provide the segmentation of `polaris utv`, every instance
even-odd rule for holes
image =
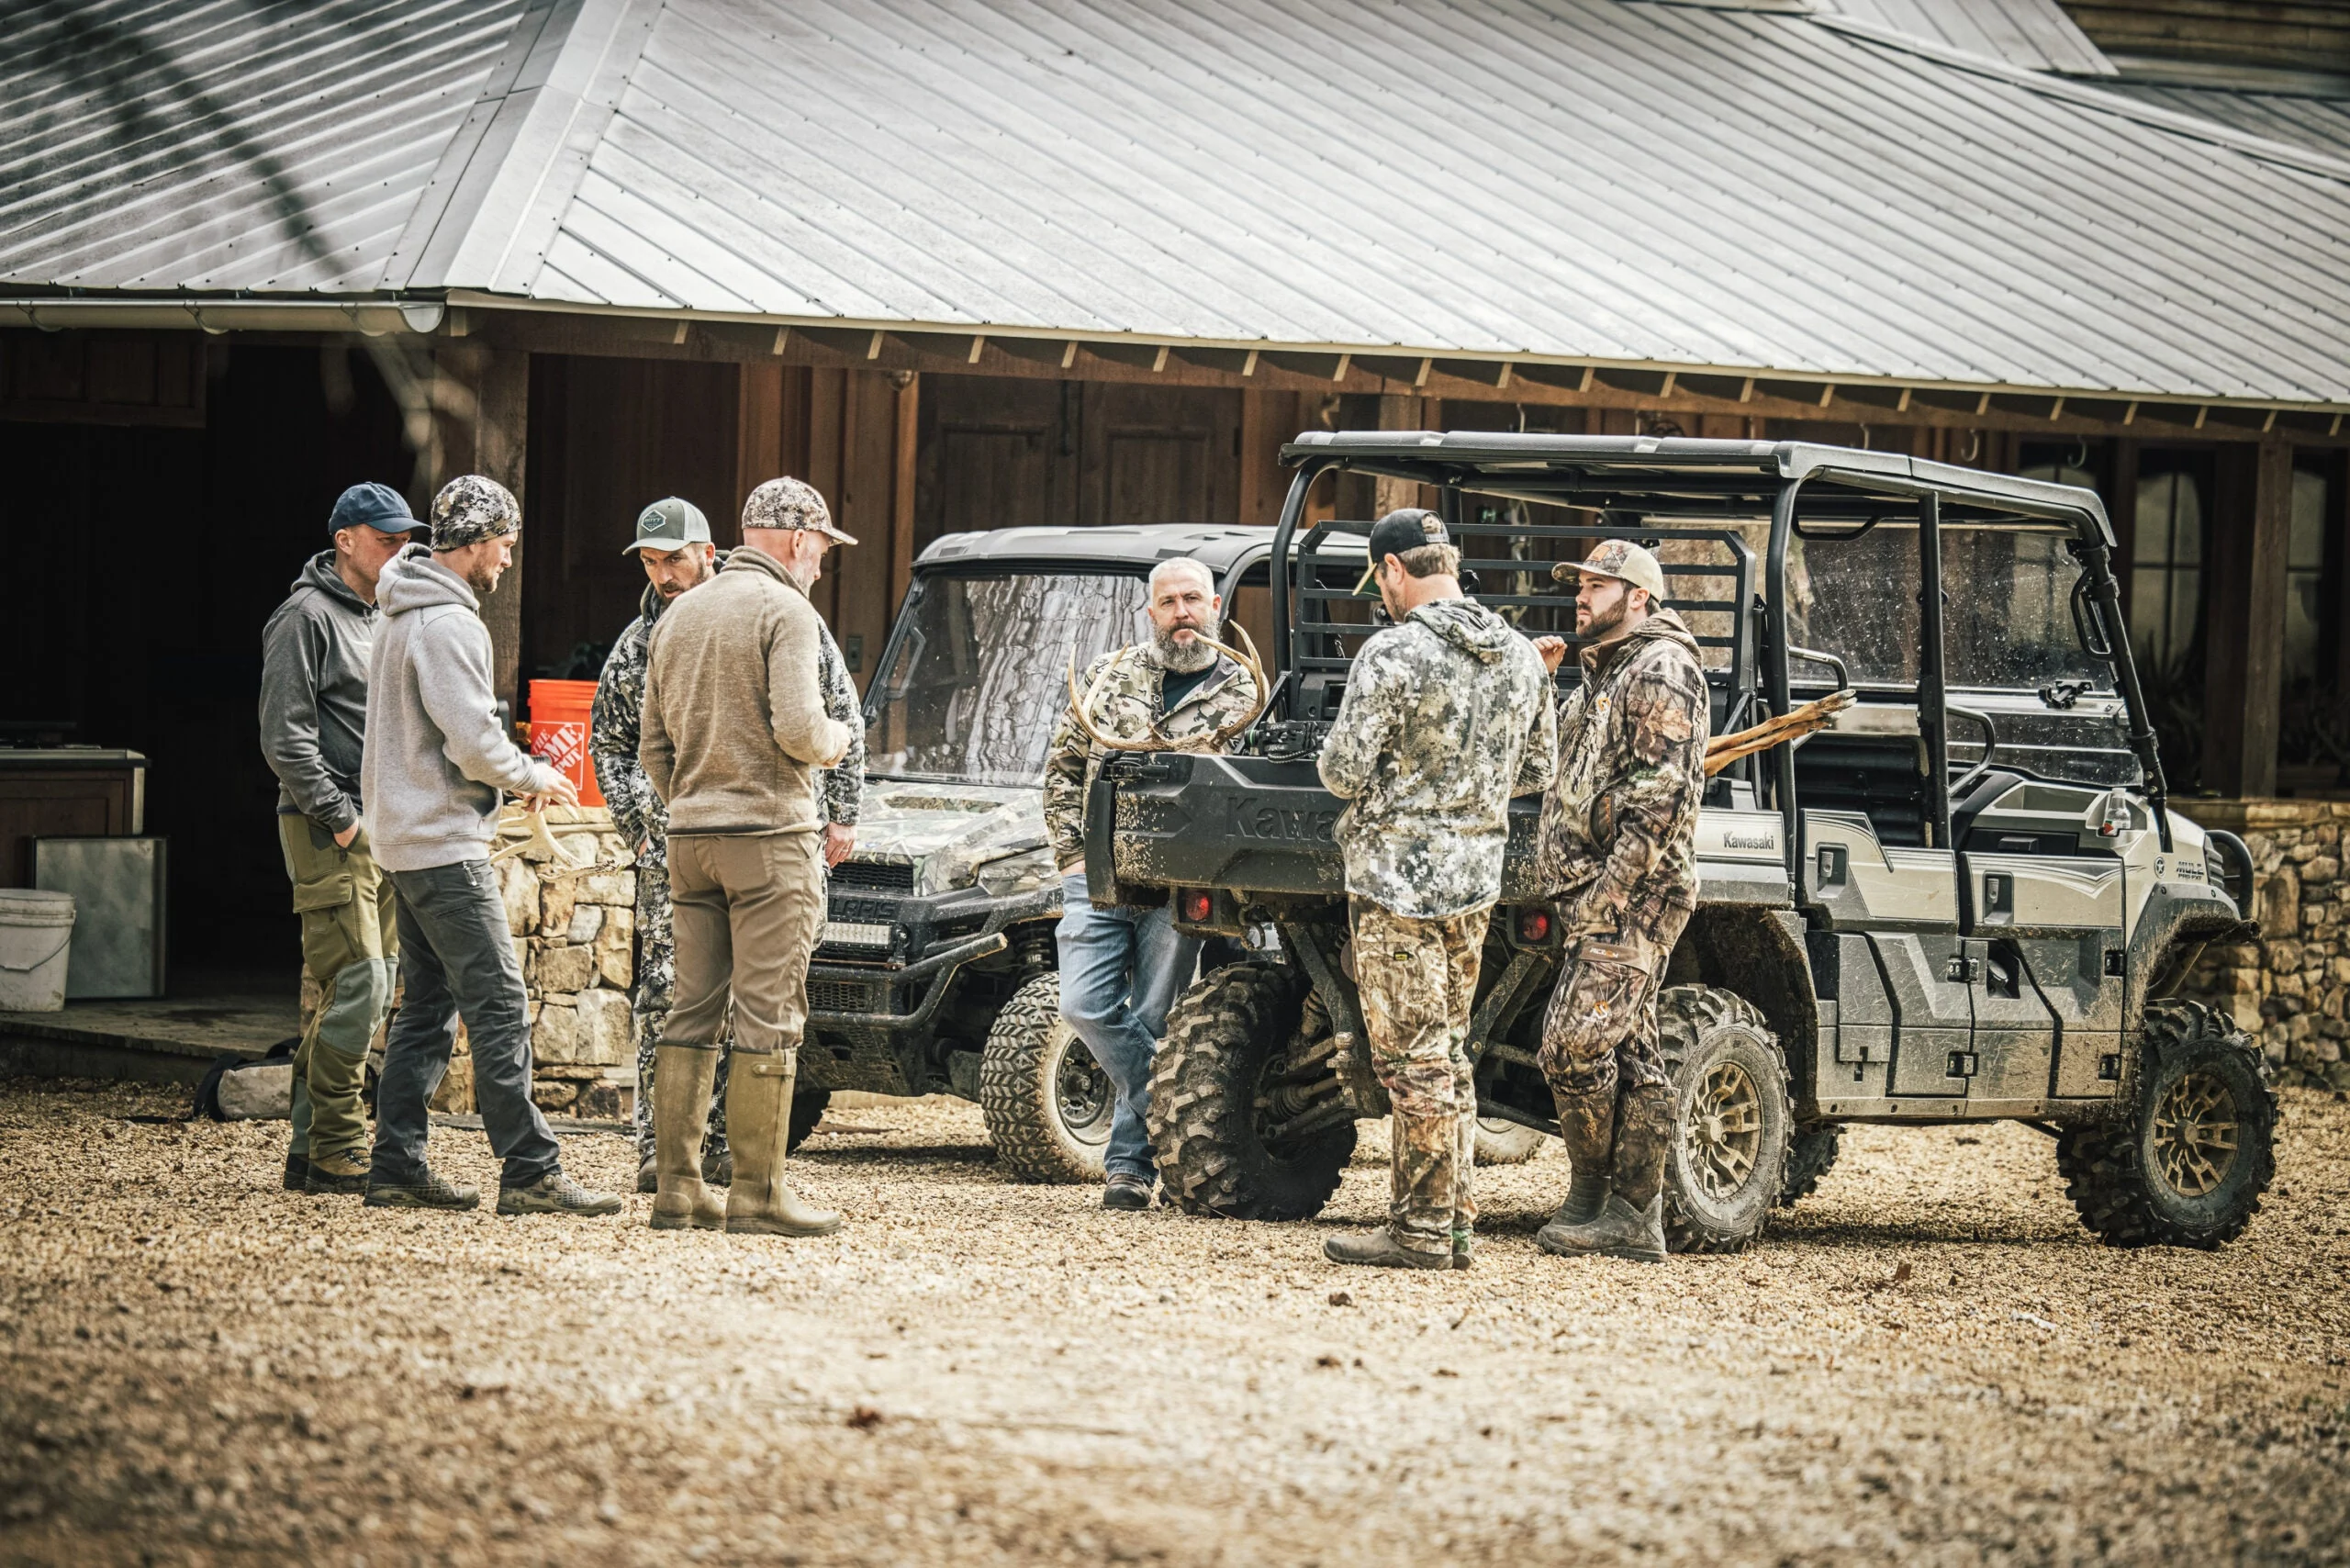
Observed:
[[[1045,751],[1069,698],[1069,672],[1108,650],[1147,638],[1147,575],[1164,559],[1189,555],[1209,566],[1230,613],[1243,600],[1263,615],[1274,530],[1262,527],[1021,528],[944,536],[923,551],[867,694],[868,767],[856,851],[830,875],[828,918],[808,977],[809,1016],[793,1122],[795,1141],[811,1128],[835,1089],[908,1096],[944,1092],[979,1103],[1000,1157],[1016,1177],[1045,1182],[1100,1182],[1114,1100],[1107,1077],[1059,1017],[1055,926],[1061,913],[1060,879],[1046,844],[1040,794]],[[1480,1137],[1488,1162],[1530,1158],[1540,1135],[1495,1122]]]
[[[2272,1178],[2275,1107],[2261,1054],[2222,1015],[2169,995],[2204,944],[2238,935],[2252,868],[2242,842],[2172,814],[2110,566],[2113,534],[2094,492],[1875,453],[1788,442],[1475,433],[1311,432],[1283,450],[1297,473],[1269,554],[1274,698],[1237,756],[1125,756],[1106,767],[1089,803],[1088,881],[1097,899],[1135,905],[1172,899],[1178,925],[1200,935],[1261,931],[1259,953],[1210,973],[1178,1002],[1153,1075],[1150,1124],[1164,1183],[1190,1212],[1277,1220],[1314,1215],[1334,1193],[1362,1119],[1384,1115],[1351,972],[1337,801],[1319,786],[1314,762],[1377,611],[1358,597],[1368,521],[1305,521],[1307,489],[1332,468],[1426,486],[1462,548],[1469,589],[1526,633],[1574,638],[1572,589],[1553,587],[1550,569],[1610,535],[1638,539],[1665,564],[1668,597],[1702,644],[1717,737],[1849,690],[1852,701],[1817,733],[1729,763],[1708,779],[1695,836],[1701,902],[1669,962],[1659,1013],[1681,1124],[1666,1174],[1667,1238],[1676,1250],[1738,1251],[1831,1167],[1843,1125],[2019,1121],[2046,1133],[2086,1226],[2110,1243],[2217,1246],[2241,1232]],[[1482,1114],[1555,1134],[1552,1102],[1536,1061],[1546,1000],[1571,954],[1531,873],[1538,800],[1514,801],[1504,884],[1486,942],[1471,1036]]]

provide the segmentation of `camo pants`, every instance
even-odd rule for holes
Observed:
[[[1579,1170],[1588,1164],[1617,1171],[1618,1190],[1637,1204],[1644,1202],[1673,1117],[1671,1087],[1661,1047],[1657,998],[1662,976],[1687,915],[1670,911],[1652,929],[1583,938],[1549,1001],[1538,1058],[1559,1112],[1562,1141]]]
[[[653,1104],[656,1047],[674,1002],[676,978],[670,892],[665,855],[641,857],[637,869],[637,957],[632,1010],[636,1047],[636,1088],[632,1121],[641,1160],[654,1155]],[[731,1027],[722,1036],[710,1114],[707,1150],[715,1155],[725,1150],[724,1108],[731,1055]]]
[[[1472,1065],[1466,1047],[1490,907],[1442,919],[1407,918],[1360,899],[1353,904],[1354,965],[1372,1067],[1393,1101],[1390,1231],[1399,1245],[1417,1251],[1447,1253],[1473,1226],[1476,1215],[1472,1188],[1477,1103]]]

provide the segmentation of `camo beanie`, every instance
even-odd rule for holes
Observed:
[[[481,475],[465,475],[449,481],[436,495],[430,509],[431,547],[435,552],[453,550],[516,532],[521,520],[518,501],[505,487]]]

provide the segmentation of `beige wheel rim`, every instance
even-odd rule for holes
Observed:
[[[2239,1143],[2239,1123],[2232,1093],[2214,1074],[2197,1072],[2185,1075],[2165,1092],[2154,1117],[2152,1146],[2157,1166],[2165,1182],[2184,1197],[2205,1196],[2220,1185],[2233,1164]]]
[[[1710,1200],[1726,1201],[1739,1195],[1754,1172],[1763,1135],[1762,1099],[1750,1073],[1735,1061],[1722,1061],[1707,1073],[1689,1105],[1683,1138],[1689,1173],[1701,1193]]]

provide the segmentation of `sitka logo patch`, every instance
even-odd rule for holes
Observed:
[[[1233,836],[1251,839],[1325,844],[1333,842],[1337,811],[1310,809],[1288,810],[1244,800],[1228,804],[1228,830]]]

